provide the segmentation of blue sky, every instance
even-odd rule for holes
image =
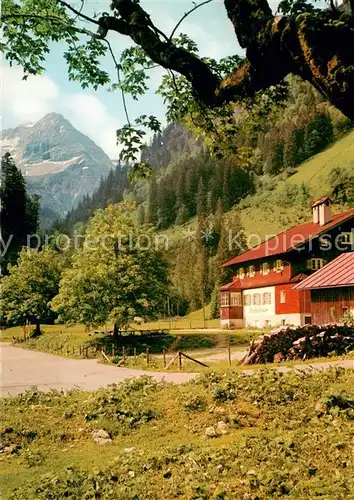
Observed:
[[[118,157],[118,149],[115,143],[115,130],[124,123],[124,116],[119,92],[111,93],[104,89],[96,91],[86,89],[82,90],[79,84],[68,80],[66,65],[62,55],[64,47],[56,45],[46,60],[46,75],[30,77],[26,82],[22,81],[22,69],[16,67],[10,68],[3,62],[2,82],[3,88],[2,111],[2,128],[14,127],[22,123],[39,120],[46,113],[55,111],[63,114],[78,129],[89,136],[113,158]],[[223,2],[219,0],[214,1],[202,7],[186,19],[179,28],[179,32],[186,33],[197,42],[202,56],[219,58],[241,52],[232,26],[227,17]],[[169,34],[181,16],[193,6],[191,1],[180,0],[152,1],[140,1],[158,28]],[[152,70],[151,81],[151,91],[138,102],[128,99],[129,114],[131,118],[144,114],[154,114],[163,120],[164,116],[164,108],[161,98],[153,94],[162,73],[161,69]],[[117,57],[123,49],[132,45],[130,39],[113,32],[109,38]],[[109,10],[109,1],[86,1],[85,11],[88,15]],[[105,68],[114,75],[113,66],[110,61],[104,61]],[[73,6],[79,7],[80,1],[70,1]]]

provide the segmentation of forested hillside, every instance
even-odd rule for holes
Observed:
[[[212,300],[212,315],[218,314],[218,289],[221,283],[230,278],[217,267],[231,255],[235,255],[264,237],[309,218],[311,200],[324,194],[331,195],[339,211],[344,206],[354,202],[352,164],[354,141],[354,132],[350,132],[351,122],[331,106],[308,84],[291,79],[287,101],[269,108],[266,115],[262,106],[239,114],[239,134],[231,139],[237,147],[243,146],[244,157],[230,155],[222,158],[210,154],[208,146],[194,128],[171,123],[162,133],[156,134],[141,158],[152,165],[152,175],[148,182],[139,180],[129,182],[126,169],[117,167],[91,197],[87,197],[55,228],[70,232],[87,222],[96,209],[125,199],[135,203],[138,225],[149,223],[169,237],[169,249],[166,255],[169,261],[171,287],[169,303],[173,313],[181,314],[190,309],[196,309]],[[229,229],[233,235],[239,234],[230,248]],[[256,240],[245,240],[249,234],[256,234]]]

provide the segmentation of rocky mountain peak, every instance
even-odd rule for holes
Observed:
[[[90,194],[98,187],[101,177],[105,177],[113,167],[113,163],[102,149],[97,146],[91,139],[78,130],[61,114],[53,112],[46,115],[35,123],[21,125],[13,129],[8,129],[3,131],[0,144],[3,154],[8,151],[12,154],[16,163],[23,171],[30,189],[41,196],[41,206],[44,211],[54,213],[52,219],[65,215],[86,194]]]

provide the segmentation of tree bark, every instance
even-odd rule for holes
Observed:
[[[99,21],[99,32],[103,37],[110,29],[129,36],[137,45],[141,46],[152,60],[163,67],[180,73],[190,82],[198,99],[209,107],[217,107],[229,102],[234,102],[249,97],[253,97],[255,93],[280,83],[288,74],[295,74],[308,81],[327,99],[347,116],[354,121],[354,25],[353,18],[345,14],[338,14],[330,10],[285,17],[273,16],[267,0],[224,0],[226,10],[241,46],[246,49],[246,58],[243,64],[222,81],[207,64],[186,50],[178,47],[154,26],[149,16],[135,0],[113,0],[111,7],[115,16],[102,17]]]
[[[119,336],[119,328],[117,323],[114,323],[113,332],[113,336],[115,337]]]
[[[36,337],[41,335],[40,321],[41,320],[37,319],[35,321],[35,328],[33,336]]]

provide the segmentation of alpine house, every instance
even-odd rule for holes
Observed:
[[[313,323],[311,299],[311,288],[295,286],[343,253],[354,251],[354,209],[332,216],[331,200],[326,196],[312,204],[312,221],[298,225],[280,233],[257,246],[225,262],[222,266],[230,266],[233,271],[233,281],[220,288],[220,315],[221,325],[225,327],[240,328],[249,326],[258,327],[268,327],[278,325],[301,325]]]

